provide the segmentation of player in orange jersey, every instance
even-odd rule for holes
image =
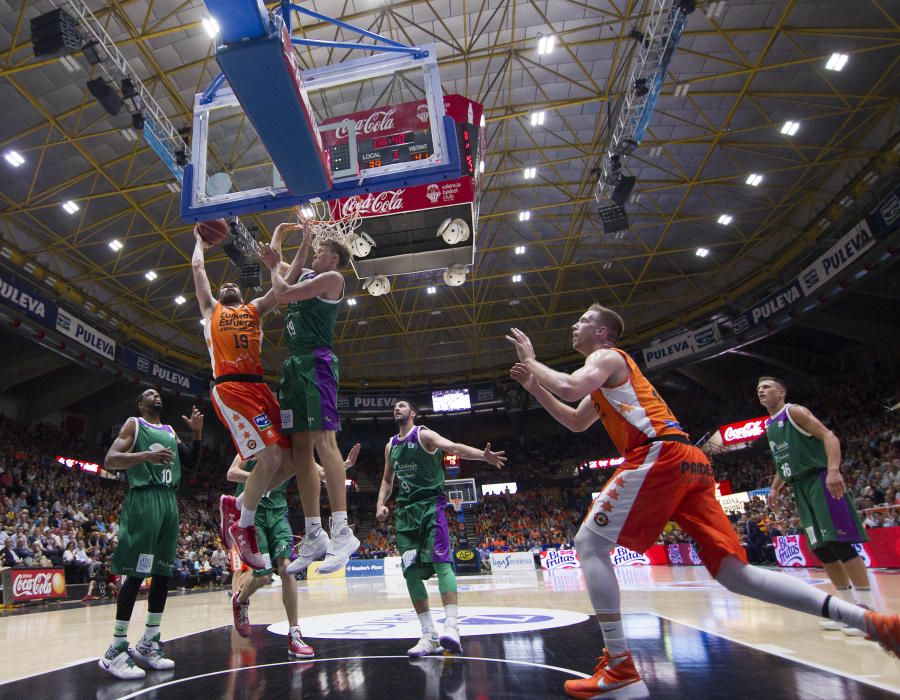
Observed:
[[[566,681],[566,694],[577,699],[594,697],[641,681],[623,633],[619,590],[610,555],[616,543],[642,553],[654,543],[668,520],[674,520],[698,543],[700,556],[713,577],[730,591],[844,623],[868,633],[892,654],[900,654],[900,616],[876,613],[837,598],[785,574],[749,567],[745,552],[716,498],[713,470],[705,455],[694,446],[674,415],[628,354],[614,347],[625,329],[620,315],[596,303],[573,324],[572,347],[586,358],[583,366],[571,374],[555,371],[536,360],[531,340],[516,328],[507,337],[515,347],[519,360],[510,373],[559,422],[574,432],[584,431],[599,419],[625,460],[594,501],[575,540],[589,594],[602,631],[605,648],[592,678]],[[580,401],[575,408],[557,400]]]
[[[258,549],[254,524],[255,511],[259,501],[269,488],[270,481],[277,478],[282,463],[290,460],[290,440],[280,432],[280,410],[277,398],[264,382],[261,358],[262,332],[262,318],[276,307],[277,302],[272,291],[245,304],[237,283],[227,282],[220,287],[217,301],[213,296],[205,269],[204,250],[208,246],[195,230],[196,243],[192,259],[192,269],[196,293],[203,319],[205,340],[210,356],[215,384],[211,396],[216,413],[227,428],[242,459],[254,458],[258,463],[246,484],[239,516],[233,504],[223,497],[220,503],[223,546],[234,544],[244,562],[253,569],[266,569],[265,560]]]

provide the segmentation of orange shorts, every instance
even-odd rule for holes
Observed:
[[[233,544],[229,552],[229,553],[233,575],[238,575],[243,572],[249,570],[249,568],[242,560],[235,546]]]
[[[214,408],[222,423],[228,428],[236,448],[242,459],[249,459],[255,454],[270,445],[275,444],[290,449],[290,439],[279,431],[281,426],[279,403],[273,393],[265,383],[226,382],[214,386],[211,392],[211,396]]]
[[[706,456],[695,446],[674,442],[656,442],[629,453],[622,467],[618,469],[593,502],[583,524],[598,535],[642,554],[654,544],[668,521],[673,520],[696,541],[700,557],[713,577],[717,574],[721,561],[730,554],[747,563],[746,553],[723,510],[715,497],[715,481],[712,468]]]

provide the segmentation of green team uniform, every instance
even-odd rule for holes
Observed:
[[[441,451],[428,452],[422,444],[419,436],[421,427],[416,425],[405,437],[395,436],[390,440],[388,457],[389,463],[399,482],[396,516],[396,536],[404,573],[410,566],[419,565],[423,578],[429,578],[434,572],[434,563],[452,563],[448,521],[445,512],[447,501],[444,491],[444,474]]]
[[[273,572],[272,561],[282,558],[290,559],[293,538],[293,534],[287,518],[288,511],[286,495],[288,481],[267,492],[259,502],[254,520],[259,551],[268,564],[267,568],[252,571],[254,576],[264,576]],[[239,483],[236,488],[235,497],[244,492],[244,483]],[[257,461],[252,460],[247,463],[246,471],[251,472]]]
[[[317,297],[289,303],[285,315],[285,327],[288,347],[291,353],[283,364],[279,392],[282,432],[287,433],[329,430],[340,431],[340,421],[337,409],[337,392],[339,380],[338,358],[333,353],[333,333],[343,296],[338,300],[328,300]],[[307,272],[300,276],[300,282],[311,279],[317,273]]]
[[[155,425],[137,417],[136,422],[136,436],[129,452],[156,451],[167,447],[175,455],[172,462],[161,464],[142,462],[125,470],[130,487],[120,514],[119,542],[112,560],[112,571],[117,574],[144,577],[155,575],[171,576],[177,549],[180,522],[176,494],[180,481],[181,471],[176,434],[170,425]]]
[[[840,499],[833,498],[825,486],[827,471],[827,458],[823,442],[805,431],[795,424],[789,412],[790,404],[786,404],[777,414],[769,418],[766,425],[766,432],[777,470],[782,479],[793,487],[799,516],[812,548],[830,542],[857,543],[869,541],[849,494]]]

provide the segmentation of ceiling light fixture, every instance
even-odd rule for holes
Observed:
[[[842,71],[849,59],[848,55],[840,53],[833,53],[830,57],[826,64],[826,69],[837,72]]]
[[[145,272],[145,278],[149,281],[154,281],[159,276],[152,270]]]
[[[70,200],[62,204],[62,208],[71,215],[77,212],[80,208],[75,202]]]
[[[786,121],[782,127],[780,131],[783,135],[794,136],[799,129],[800,123],[793,121]]]
[[[555,47],[556,39],[555,35],[551,34],[545,36],[539,35],[537,50],[538,50],[538,55],[546,55],[552,53]]]
[[[520,211],[519,214],[519,221],[521,222],[530,220],[531,216],[531,212],[528,210],[524,210],[526,211]]]
[[[532,179],[536,177],[536,167],[526,167],[523,172],[524,179]]]
[[[10,150],[5,153],[4,157],[7,162],[14,167],[18,168],[25,163],[25,159],[18,152],[14,150]]]
[[[174,301],[177,305],[181,305],[185,303],[186,302],[186,298],[181,295],[177,295],[179,296],[175,297]]]
[[[112,239],[108,244],[111,249],[115,252],[120,251],[124,247],[122,242],[117,239]]]
[[[347,299],[347,302],[349,306],[355,306],[357,305],[357,301],[356,299],[351,297]]]
[[[530,118],[531,126],[536,126],[543,125],[545,120],[545,111],[537,111],[531,113]]]
[[[526,248],[527,247],[519,245],[521,246],[516,246],[514,251],[516,255],[522,255],[526,252]]]
[[[216,19],[212,17],[202,19],[202,25],[206,32],[210,38],[214,38],[219,32],[220,28],[218,23]]]
[[[718,224],[726,226],[732,222],[733,218],[731,215],[726,214],[722,214],[718,219]]]
[[[763,181],[763,176],[759,174],[751,173],[746,180],[746,184],[756,187]]]
[[[696,257],[704,258],[708,256],[710,252],[709,249],[703,247],[699,247],[695,252]]]
[[[436,293],[436,287],[432,286],[429,286],[426,291],[427,291],[427,294],[432,295]]]
[[[522,280],[522,275],[520,274],[513,274],[511,280],[512,278],[512,282],[517,283],[521,282]]]

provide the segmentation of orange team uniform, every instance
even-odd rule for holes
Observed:
[[[215,383],[211,396],[215,410],[221,421],[229,430],[236,448],[242,459],[247,459],[273,443],[289,449],[289,439],[280,433],[280,409],[276,397],[264,381],[260,355],[263,336],[259,314],[251,303],[229,308],[217,302],[209,321],[204,328],[204,334],[211,361]]]
[[[593,404],[610,437],[625,460],[594,501],[584,521],[585,526],[597,534],[635,551],[643,553],[654,544],[668,521],[673,520],[696,541],[702,561],[713,576],[717,575],[721,561],[731,554],[747,563],[746,553],[715,496],[715,481],[711,465],[704,453],[693,445],[665,402],[641,372],[631,357],[622,350],[615,349],[627,362],[630,372],[629,378],[619,386],[602,388],[591,393]]]

